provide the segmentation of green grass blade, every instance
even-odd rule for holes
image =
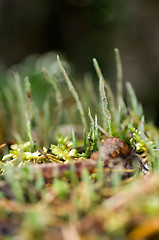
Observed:
[[[16,106],[18,110],[18,112],[20,119],[19,117],[19,122],[20,134],[22,138],[25,138],[26,136],[26,132],[24,130],[26,127],[26,119],[24,107],[25,105],[25,97],[21,82],[21,80],[19,74],[16,72],[15,74],[14,72],[15,88]],[[14,103],[13,104],[14,106]]]
[[[87,124],[84,111],[82,105],[82,104],[79,98],[78,94],[73,85],[66,72],[61,63],[59,56],[57,54],[57,60],[61,71],[65,79],[69,89],[73,96],[76,102],[77,106],[78,109],[80,114],[82,123],[84,128],[87,129]]]
[[[112,113],[111,115],[115,118],[116,109],[114,96],[111,89],[104,78],[98,63],[96,59],[94,57],[93,61],[94,67],[96,71],[98,78],[98,79],[102,78],[104,83],[104,88],[105,86],[106,93],[110,108],[111,113]]]
[[[122,81],[123,83],[123,76],[122,65],[119,51],[116,47],[114,50],[115,54],[116,65],[117,79],[117,100],[118,104],[122,104],[123,100],[123,88],[122,83],[123,85]]]
[[[100,69],[99,65],[96,59],[94,57],[93,62],[94,66],[98,75],[99,81],[99,89],[101,102],[102,106],[103,120],[103,127],[107,130],[108,130],[110,136],[112,136],[111,123],[111,116],[110,112],[108,108],[108,103],[107,98],[104,87],[104,81],[103,76]]]
[[[26,116],[26,125],[27,133],[30,143],[32,153],[34,150],[34,143],[31,130],[31,114],[32,116],[31,109],[31,88],[30,84],[29,79],[27,76],[24,80],[25,86],[25,90],[26,104],[25,103],[26,108],[25,110]]]
[[[135,92],[130,82],[127,82],[126,85],[127,90],[128,94],[128,99],[130,106],[131,109],[136,115],[137,116],[140,118],[142,117],[143,113],[142,105],[139,103],[138,102]]]
[[[55,91],[55,96],[57,103],[59,107],[60,110],[62,107],[62,96],[58,83],[56,78],[52,76],[47,72],[45,68],[43,68],[42,71],[45,78],[53,87]]]
[[[71,163],[70,174],[71,182],[73,186],[77,186],[78,182],[79,182],[78,179],[76,172],[74,163]]]
[[[97,115],[95,115],[95,121],[93,118],[91,114],[91,112],[89,108],[88,110],[88,115],[90,119],[91,123],[90,121],[90,132],[89,137],[91,137],[93,141],[92,143],[93,147],[93,151],[97,151],[97,147],[98,131],[98,126],[97,119]]]
[[[72,129],[72,136],[73,148],[76,149],[77,149],[77,146],[75,133],[73,127]]]
[[[106,90],[106,94],[108,99],[109,106],[110,106],[109,110],[111,113],[111,115],[114,121],[115,121],[116,115],[116,109],[114,96],[111,89],[108,84],[107,84],[105,80],[104,81],[104,86]]]
[[[117,92],[117,103],[118,107],[120,104],[121,108],[121,113],[125,116],[127,113],[127,109],[126,105],[124,101],[123,92],[123,75],[122,64],[120,54],[118,49],[116,47],[114,50],[115,54],[116,66],[116,72],[117,80],[116,84]]]
[[[97,175],[98,177],[98,181],[101,186],[103,185],[104,181],[104,174],[103,167],[104,169],[103,164],[103,160],[101,156],[100,155],[98,162],[98,166],[97,167],[98,171]]]
[[[94,140],[97,146],[98,135],[99,137],[98,131],[98,127],[97,114],[95,114],[94,128]]]

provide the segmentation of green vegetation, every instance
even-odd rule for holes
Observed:
[[[93,62],[99,81],[99,93],[96,89],[91,77],[87,75],[81,83],[71,80],[70,68],[65,60],[61,61],[59,57],[55,58],[54,54],[45,55],[38,58],[31,58],[24,63],[16,67],[19,72],[9,71],[0,76],[1,86],[0,95],[1,99],[0,108],[0,125],[1,155],[0,168],[1,172],[0,189],[0,233],[3,239],[57,239],[68,240],[70,235],[74,239],[92,240],[103,239],[152,239],[154,235],[159,234],[159,194],[158,190],[159,180],[158,170],[159,166],[159,130],[151,123],[146,123],[142,106],[138,101],[133,88],[130,83],[126,83],[127,95],[126,102],[123,96],[123,82],[121,61],[118,49],[115,49],[117,76],[116,95],[111,89],[108,83],[103,76],[97,60],[93,58]],[[113,167],[104,167],[100,153],[98,160],[91,160],[91,154],[98,151],[104,139],[111,136],[120,138],[130,146],[148,167],[149,171],[142,170],[138,161],[130,169],[122,166],[113,164],[114,159],[110,159]]]

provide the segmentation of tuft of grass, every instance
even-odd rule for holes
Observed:
[[[9,76],[9,82],[0,91],[2,100],[0,107],[3,111],[4,121],[7,125],[7,139],[11,136],[11,131],[19,137],[18,141],[0,145],[1,156],[0,167],[0,222],[3,233],[12,236],[8,239],[16,238],[37,239],[62,239],[68,233],[75,238],[88,239],[105,239],[105,235],[109,239],[135,239],[140,238],[144,239],[151,238],[151,234],[155,234],[154,226],[158,226],[159,198],[158,190],[159,180],[158,174],[159,162],[159,130],[152,124],[148,124],[145,119],[143,110],[130,83],[126,83],[128,101],[127,106],[123,99],[123,81],[122,68],[119,50],[115,49],[117,73],[117,94],[116,98],[105,80],[96,59],[92,60],[99,79],[100,110],[98,103],[98,95],[95,90],[90,76],[88,83],[76,91],[65,69],[67,64],[63,65],[58,56],[58,62],[54,54],[54,63],[48,54],[48,59],[43,56],[35,61],[36,68],[30,64],[31,68],[22,67],[28,70],[28,75],[24,72],[14,73],[14,80]],[[103,140],[108,136],[119,137],[128,143],[150,169],[151,174],[141,172],[137,165],[137,169],[126,169],[121,166],[113,165],[113,158],[110,167],[104,167],[101,155],[93,170],[84,169],[80,172],[79,159],[85,167],[92,163],[92,158],[85,162],[90,157],[91,153],[97,151]],[[65,128],[70,121],[79,123],[76,114],[77,106],[80,113],[82,128],[79,135],[75,125],[69,128],[70,135],[68,137],[61,131],[57,138],[57,128],[62,126]],[[73,98],[73,102],[67,92],[69,88]],[[42,91],[39,91],[37,83],[42,85]],[[34,147],[33,138],[37,138],[37,142]],[[84,99],[89,99],[87,107]],[[50,83],[55,91],[50,90]],[[88,108],[88,116],[84,115]],[[7,144],[9,148],[6,155]],[[24,76],[28,76],[23,82]],[[48,174],[49,178],[43,178]],[[64,77],[61,78],[61,71]],[[83,105],[79,99],[83,100]],[[42,66],[43,59],[45,64]],[[148,176],[143,177],[144,173]]]

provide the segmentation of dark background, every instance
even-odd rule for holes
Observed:
[[[89,71],[94,72],[92,64],[92,58],[96,57],[100,64],[105,77],[111,81],[112,87],[115,81],[115,71],[114,48],[119,48],[123,64],[124,72],[124,81],[130,81],[134,87],[139,100],[143,103],[147,118],[155,120],[158,125],[159,121],[159,103],[158,99],[159,85],[159,1],[151,0],[116,0],[56,0],[0,0],[0,70],[2,71],[10,66],[19,62],[28,55],[35,53],[42,53],[50,51],[59,51],[64,52],[74,68],[77,75],[82,77],[84,73]]]

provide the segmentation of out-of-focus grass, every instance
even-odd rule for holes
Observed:
[[[153,239],[153,235],[159,234],[158,221],[158,215],[159,209],[158,198],[159,136],[159,130],[152,124],[146,123],[143,110],[130,83],[126,83],[127,93],[127,102],[123,97],[122,65],[118,49],[116,49],[115,54],[117,69],[117,95],[113,92],[103,76],[97,60],[93,60],[97,76],[95,81],[99,82],[98,92],[93,81],[91,75],[86,75],[83,81],[79,83],[73,79],[69,65],[66,60],[56,60],[55,54],[51,53],[41,56],[29,58],[19,66],[15,66],[0,77],[1,84],[0,121],[0,137],[1,143],[12,143],[9,149],[2,147],[0,166],[1,171],[0,192],[0,235],[5,239],[19,238],[26,239],[55,239],[68,240],[70,235],[75,239],[147,239]],[[103,167],[102,159],[98,160],[97,169],[91,174],[84,168],[79,179],[76,174],[74,162],[78,160],[85,161],[93,151],[97,151],[103,139],[110,136],[119,137],[130,145],[147,163],[150,170],[146,175],[141,171],[135,171],[135,175],[130,178],[123,179],[123,168],[107,169]],[[53,181],[45,181],[40,170],[34,171],[34,163],[41,163],[46,164],[51,162],[64,164],[69,162],[71,167],[62,177],[58,177],[58,171],[53,173],[55,177]]]

